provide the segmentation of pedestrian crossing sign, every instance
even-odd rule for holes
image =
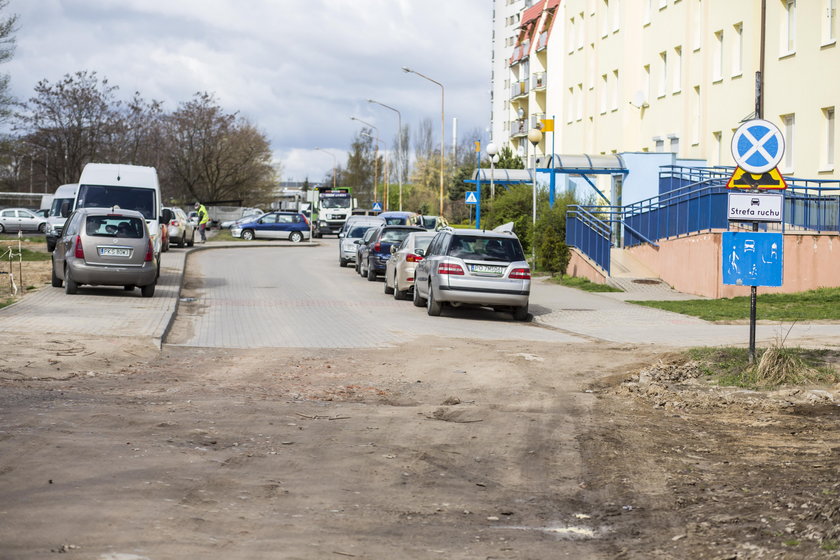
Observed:
[[[465,200],[466,204],[477,204],[477,191],[467,191]]]
[[[373,205],[372,210],[377,212],[381,212],[382,210],[382,206],[380,202],[374,202]]]
[[[775,167],[771,170],[763,173],[755,174],[749,172],[738,166],[727,184],[727,188],[770,190],[782,190],[787,188],[786,182],[780,172]]]

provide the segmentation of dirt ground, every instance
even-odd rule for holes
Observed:
[[[161,352],[139,341],[24,337],[0,337],[7,351],[0,372],[0,559],[43,558],[53,552],[84,559],[131,560],[171,558],[484,558],[503,559],[588,558],[737,559],[838,557],[840,517],[840,399],[837,391],[780,391],[769,396],[711,388],[668,365],[651,367],[670,356],[651,348],[586,344],[561,346],[423,338],[389,350],[211,350],[165,346]]]

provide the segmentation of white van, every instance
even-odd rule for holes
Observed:
[[[47,218],[46,237],[47,246],[49,253],[54,250],[56,241],[61,235],[61,231],[68,216],[73,211],[78,187],[78,184],[65,184],[59,186],[52,197],[52,200]]]
[[[143,214],[149,230],[159,271],[160,267],[161,237],[161,224],[167,224],[169,220],[163,213],[159,184],[156,169],[152,167],[118,164],[89,163],[84,167],[79,182],[74,208],[107,207],[117,206],[122,209],[139,211]]]

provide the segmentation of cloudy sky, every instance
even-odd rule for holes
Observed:
[[[440,116],[440,87],[400,68],[407,66],[445,85],[446,143],[452,142],[452,117],[457,117],[459,134],[487,128],[489,115],[491,0],[11,0],[8,10],[19,15],[16,55],[1,70],[11,75],[12,94],[23,101],[32,96],[34,86],[41,78],[56,82],[65,74],[82,70],[95,71],[120,88],[120,97],[127,99],[136,89],[144,98],[162,100],[169,111],[198,91],[213,91],[226,110],[239,111],[268,135],[277,159],[284,163],[284,180],[322,179],[333,166],[330,156],[312,149],[316,146],[332,150],[342,163],[360,124],[350,119],[352,115],[376,125],[389,146],[397,131],[396,114],[366,101],[371,98],[401,110],[403,122],[415,129],[422,118],[431,118],[437,130]]]

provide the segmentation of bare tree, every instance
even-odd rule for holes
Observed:
[[[15,38],[13,34],[16,30],[16,26],[18,19],[18,14],[14,14],[0,18],[0,63],[7,62],[13,57],[15,49]],[[10,108],[13,102],[9,92],[10,75],[6,74],[0,74],[0,121],[5,121],[11,114]],[[10,0],[0,0],[0,13],[5,13]]]

